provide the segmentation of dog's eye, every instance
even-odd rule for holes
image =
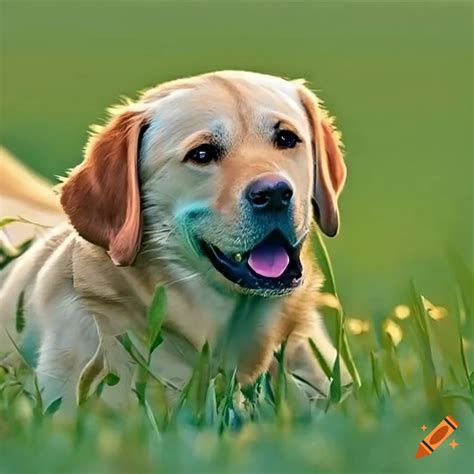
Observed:
[[[296,134],[289,130],[278,130],[276,133],[274,141],[275,141],[275,145],[279,148],[284,149],[289,149],[293,148],[302,141],[299,138]]]
[[[219,154],[218,150],[214,145],[208,144],[203,144],[188,152],[185,158],[186,162],[188,160],[196,164],[203,165],[209,164],[211,162],[217,160]]]

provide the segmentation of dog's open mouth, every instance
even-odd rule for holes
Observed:
[[[246,289],[263,290],[268,290],[282,293],[297,287],[302,283],[302,267],[300,259],[301,243],[293,247],[279,230],[275,230],[253,248],[243,254],[226,255],[218,247],[201,240],[202,250],[217,270],[229,280]]]

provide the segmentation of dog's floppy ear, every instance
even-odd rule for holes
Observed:
[[[300,99],[308,117],[312,133],[314,166],[313,205],[315,218],[323,232],[330,237],[337,235],[339,224],[339,216],[337,200],[345,182],[346,176],[346,167],[343,159],[342,146],[340,134],[334,126],[331,118],[320,104],[316,96],[300,83],[298,91]]]
[[[103,129],[91,137],[87,145],[84,162],[73,170],[62,186],[61,193],[61,203],[72,224],[80,235],[87,240],[107,250],[110,257],[116,265],[131,265],[134,261],[141,243],[142,224],[138,168],[138,156],[141,131],[147,121],[142,113],[126,110],[115,115]]]

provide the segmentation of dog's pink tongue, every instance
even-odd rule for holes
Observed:
[[[276,244],[263,243],[252,250],[249,255],[248,264],[255,273],[264,277],[277,278],[283,274],[289,263],[289,257],[283,246]]]

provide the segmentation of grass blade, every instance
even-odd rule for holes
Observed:
[[[98,343],[96,351],[92,357],[83,368],[79,376],[78,382],[76,386],[76,402],[79,407],[86,402],[90,395],[91,387],[94,382],[100,383],[101,379],[107,376],[106,362],[103,347],[103,338],[98,321],[94,318],[95,325],[98,338]]]
[[[471,383],[471,379],[472,373],[470,374],[464,347],[463,339],[461,334],[459,334],[459,344],[461,357],[464,373],[466,377],[468,387],[472,395],[474,395],[474,391],[473,390],[474,388]]]
[[[80,374],[76,388],[76,404],[79,406],[86,402],[90,394],[92,384],[105,374],[105,359],[102,346],[102,340],[100,340],[95,353],[94,354],[84,367]]]
[[[23,290],[20,294],[17,305],[16,315],[15,322],[15,326],[17,334],[21,335],[25,327],[24,305],[24,292]]]
[[[151,407],[146,399],[144,399],[143,403],[144,405],[145,413],[149,421],[153,431],[159,443],[162,439],[160,431],[156,421],[156,419]]]
[[[342,398],[341,376],[340,365],[340,358],[339,353],[336,357],[332,371],[332,380],[330,386],[330,400],[336,403],[340,402]]]
[[[44,410],[44,415],[47,416],[51,416],[55,414],[60,408],[61,407],[63,398],[59,397],[50,403],[48,407]]]
[[[209,344],[206,342],[203,347],[192,376],[191,379],[188,394],[188,401],[193,414],[197,420],[199,425],[202,422],[206,407],[206,397],[208,389],[210,377],[210,351]]]
[[[166,310],[167,306],[167,300],[165,288],[161,286],[156,288],[152,302],[148,310],[148,315],[147,313],[149,335],[148,344],[150,355],[159,345],[162,341],[160,333]]]
[[[137,364],[146,371],[148,375],[156,381],[175,390],[178,390],[178,388],[169,382],[165,382],[161,380],[154,374],[150,370],[147,364],[147,362],[133,344],[128,334],[125,333],[120,335],[116,336],[116,338],[122,346]]]
[[[312,339],[310,338],[309,337],[309,342],[311,349],[321,368],[328,379],[329,380],[331,380],[333,376],[332,372],[327,362]]]
[[[333,308],[327,309],[335,318],[335,328],[333,324],[332,333],[336,344],[337,354],[337,358],[342,356],[356,388],[361,387],[361,381],[359,372],[357,368],[350,349],[347,338],[344,332],[344,315],[342,305],[339,309]],[[311,234],[311,241],[313,253],[320,268],[325,276],[325,280],[321,291],[334,295],[339,301],[333,269],[326,246],[318,229],[314,228]],[[340,361],[336,367],[340,371]]]
[[[211,379],[208,386],[206,396],[203,417],[203,421],[205,426],[214,426],[217,416],[217,403],[215,385],[215,380]]]

